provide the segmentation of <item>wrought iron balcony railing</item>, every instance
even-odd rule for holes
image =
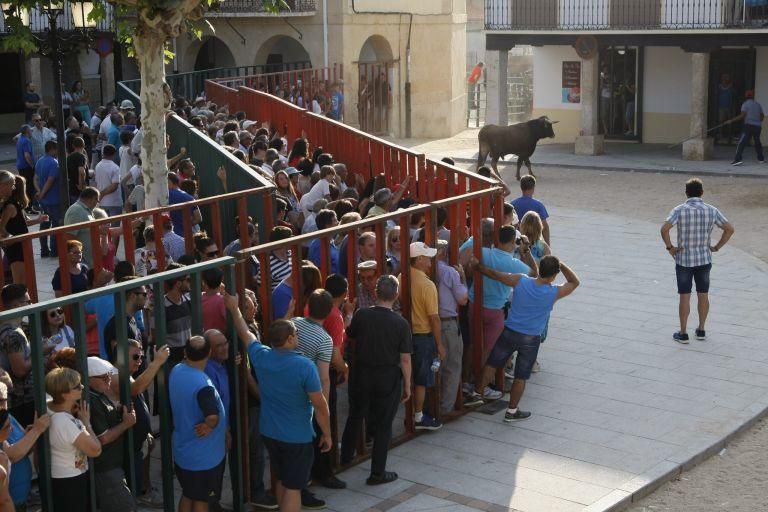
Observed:
[[[660,29],[676,30],[691,29],[738,29],[762,27],[768,25],[768,0],[485,0],[485,25],[487,30],[510,30],[525,31],[548,30],[637,30]]]
[[[47,14],[37,9],[33,9],[23,12],[22,17],[28,16],[28,26],[34,32],[41,32],[49,29],[49,19]],[[57,18],[57,28],[64,31],[75,30],[76,28],[73,18],[71,5],[70,2],[64,2],[64,8]],[[113,10],[111,5],[107,4],[106,9],[106,15],[103,20],[98,21],[94,29],[98,32],[114,32]],[[0,17],[0,35],[8,33],[9,29],[4,14]]]
[[[208,13],[214,16],[222,14],[233,14],[244,15],[251,14],[255,16],[259,16],[272,15],[266,11],[262,0],[224,0],[214,4]],[[289,9],[281,9],[280,14],[313,15],[316,10],[316,0],[285,0]]]

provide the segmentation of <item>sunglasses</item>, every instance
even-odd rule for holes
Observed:
[[[132,357],[133,362],[134,361],[138,361],[142,359],[144,356],[143,352],[139,352],[141,353],[134,354]]]
[[[70,391],[80,391],[84,389],[84,386],[81,382],[70,389]]]
[[[56,310],[49,312],[49,317],[51,318],[55,318],[64,314],[64,312],[62,308],[57,308]]]

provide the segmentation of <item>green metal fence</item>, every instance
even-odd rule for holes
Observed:
[[[116,366],[119,372],[120,402],[128,405],[131,400],[129,362],[129,347],[127,341],[127,317],[119,312],[125,311],[127,292],[142,286],[151,286],[154,294],[154,336],[152,340],[155,347],[166,345],[166,327],[164,307],[156,307],[162,303],[165,282],[189,276],[191,280],[191,296],[201,297],[201,273],[209,268],[223,268],[227,290],[234,294],[235,284],[235,258],[225,257],[113,285],[38,303],[0,313],[0,323],[24,317],[29,319],[28,335],[31,348],[32,373],[36,411],[41,416],[47,413],[42,330],[48,309],[70,307],[75,334],[78,370],[84,386],[83,397],[88,395],[85,301],[112,293],[115,302],[117,338],[118,342]],[[163,371],[158,373],[156,390],[160,412],[162,483],[164,510],[170,512],[175,510],[173,461],[171,443],[170,404],[168,398],[168,364]],[[38,476],[43,512],[69,512],[68,504],[54,504],[51,495],[50,437],[47,433],[38,440]],[[234,485],[233,506],[237,512],[245,510],[242,468],[244,437],[242,429],[235,429],[230,456],[236,457],[231,476]],[[136,491],[133,434],[129,429],[123,439],[126,455],[126,478],[135,496]],[[236,356],[239,352],[239,343],[230,343],[230,356],[227,363],[232,385],[231,392],[233,397],[240,396],[241,380],[234,377]],[[203,334],[202,324],[201,301],[192,301],[192,334]],[[242,416],[240,400],[232,400],[231,409],[232,418],[231,425],[240,425]],[[92,511],[96,512],[93,460],[89,460]],[[229,331],[234,334],[234,322],[229,316]]]
[[[217,143],[178,116],[174,115],[167,120],[166,130],[171,140],[169,155],[176,155],[182,148],[186,148],[188,157],[195,163],[199,184],[206,184],[198,190],[200,198],[217,196],[225,193],[260,188],[274,188],[273,184],[239,160]],[[221,223],[223,240],[232,240],[239,237],[237,225],[235,218],[245,213],[258,223],[262,240],[266,235],[266,230],[272,228],[264,212],[272,212],[273,204],[270,197],[249,197],[247,204],[247,212],[238,211],[237,200],[221,201],[219,205],[221,216],[225,222]],[[136,105],[138,113],[140,106],[140,97],[124,82],[120,82],[116,88],[118,100],[129,99]],[[203,227],[211,234],[211,223],[215,221],[212,208],[203,208]],[[217,174],[220,167],[224,167],[226,174],[226,188]]]
[[[276,65],[273,64],[216,68],[211,69],[166,75],[166,81],[175,96],[181,96],[191,100],[203,94],[205,80],[216,78],[236,77],[257,75],[282,71],[291,71],[311,68],[310,61],[298,61]],[[140,92],[140,79],[118,82],[138,96]]]

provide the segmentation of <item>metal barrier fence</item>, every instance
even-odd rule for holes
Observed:
[[[84,387],[83,398],[88,396],[88,381],[86,339],[86,325],[84,304],[87,300],[108,295],[114,295],[116,313],[125,310],[127,292],[143,286],[152,286],[156,303],[163,299],[165,282],[187,276],[191,277],[191,294],[201,297],[201,272],[211,268],[225,268],[226,285],[230,291],[234,289],[234,258],[226,257],[114,285],[38,303],[0,313],[0,323],[23,317],[28,317],[31,351],[32,375],[37,415],[47,414],[43,347],[41,342],[43,322],[47,322],[47,311],[52,308],[69,307],[73,313],[78,370]],[[160,412],[162,481],[164,511],[171,512],[175,510],[171,438],[170,407],[168,399],[168,367],[158,373],[156,390]],[[69,512],[69,504],[54,504],[51,495],[51,455],[48,431],[37,441],[38,477],[43,511],[48,512]],[[116,365],[119,373],[121,404],[129,404],[131,400],[127,317],[123,314],[115,314],[118,345]],[[243,498],[242,455],[247,430],[236,428],[231,456],[237,457],[233,478],[235,494],[233,498],[236,510],[244,510]],[[130,487],[135,494],[137,487],[135,480],[135,453],[133,447],[133,431],[128,429],[123,439],[127,460],[126,476]],[[166,344],[166,325],[164,307],[154,308],[154,345],[159,348]],[[202,334],[202,316],[200,312],[200,301],[198,301],[192,319],[192,334]],[[94,465],[91,458],[89,463],[91,502],[91,511],[96,512]],[[239,343],[231,343],[228,370],[232,375],[236,371],[234,361],[239,351]],[[244,419],[240,403],[236,400],[231,403],[234,416],[233,425],[240,425]],[[233,397],[241,393],[242,380],[233,377]],[[233,322],[229,317],[229,331],[234,332]]]
[[[616,29],[637,30],[657,28],[674,30],[685,29],[751,28],[764,25],[768,20],[768,2],[764,0],[485,0],[485,27],[489,30],[601,30]]]
[[[247,215],[263,219],[262,228],[266,233],[273,227],[272,200],[274,187],[263,184],[262,188],[252,188],[174,205],[133,212],[98,220],[62,226],[15,236],[1,240],[0,245],[5,248],[16,243],[22,243],[25,266],[25,283],[34,302],[38,300],[36,260],[33,240],[55,236],[60,269],[68,269],[67,240],[79,238],[70,233],[87,230],[90,247],[99,248],[100,228],[116,223],[122,226],[126,260],[135,265],[136,236],[133,227],[134,220],[151,219],[153,225],[158,227],[156,234],[156,257],[159,270],[164,270],[166,257],[162,241],[163,214],[180,211],[184,219],[184,236],[187,253],[193,253],[193,242],[191,218],[192,210],[197,207],[204,209],[203,218],[207,219],[208,234],[218,245],[221,251],[224,247],[224,241],[232,240],[236,235],[248,246],[247,225]],[[62,290],[66,296],[72,292],[71,276],[68,271],[60,272]],[[104,268],[102,254],[95,249],[91,254],[93,268],[98,273]],[[224,224],[224,219],[234,219],[233,213],[237,215],[239,222],[235,228],[234,224]],[[0,286],[4,284],[4,276],[0,272]]]
[[[205,81],[212,79],[230,79],[236,77],[244,77],[284,71],[294,71],[308,69],[312,64],[308,61],[298,61],[286,63],[216,68],[189,72],[170,74],[166,75],[165,79],[176,97],[182,96],[192,101],[203,93]],[[140,93],[141,79],[118,82],[125,88],[133,92],[137,97]],[[120,96],[120,92],[116,91],[119,100],[128,99]]]

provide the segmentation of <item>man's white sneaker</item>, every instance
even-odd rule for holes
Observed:
[[[485,387],[483,394],[483,399],[488,400],[496,400],[500,399],[503,395],[503,393],[499,391],[491,389],[490,387]]]

